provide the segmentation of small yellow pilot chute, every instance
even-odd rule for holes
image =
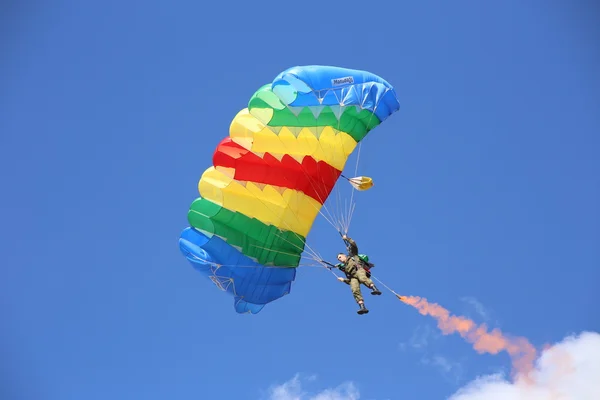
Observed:
[[[374,186],[372,178],[364,176],[358,176],[360,177],[347,178],[345,177],[354,188],[360,191],[364,191],[369,189]]]

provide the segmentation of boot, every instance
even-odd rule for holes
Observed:
[[[359,310],[357,312],[358,314],[362,314],[361,315],[369,312],[369,310],[365,308],[365,307],[364,303],[360,303],[359,306]]]
[[[381,295],[382,293],[382,292],[378,290],[376,286],[373,283],[372,290],[371,294],[374,295]]]

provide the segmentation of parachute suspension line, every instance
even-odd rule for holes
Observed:
[[[215,268],[212,272],[215,273],[220,267],[253,268],[283,268],[278,266],[264,266],[248,265],[226,264],[221,264],[210,261],[202,258],[194,254],[187,252],[187,254],[198,260],[210,265]],[[312,256],[310,257],[306,257],[302,256],[299,258],[308,260],[319,263],[321,265],[316,265],[311,263],[303,264],[299,263],[298,267],[307,267],[322,268],[322,259],[319,254],[319,256]],[[264,247],[254,246],[256,247],[273,251],[279,253],[289,255],[296,255],[280,251],[275,251]]]
[[[326,266],[326,268],[335,278],[336,276],[336,280],[338,278],[337,274],[334,272],[333,271],[331,268],[327,268]]]
[[[339,223],[339,227],[337,230],[341,233],[344,229],[344,220],[343,222],[344,215],[342,211],[340,206],[341,200],[341,196],[340,189],[336,181],[332,190],[336,191],[335,192],[336,205],[336,209],[339,213],[339,217],[337,221]],[[339,106],[339,113],[337,116],[337,121],[336,134],[339,135],[341,131],[341,119],[343,112],[344,107],[342,99],[338,95],[334,90],[333,92]]]
[[[348,234],[352,218],[354,208],[356,204],[354,201],[354,194],[355,190],[351,190],[351,194],[348,214],[346,214],[346,224],[344,228],[344,234]],[[362,146],[362,140],[358,143],[357,158],[356,160],[354,176],[358,176],[358,169],[359,165]],[[365,128],[368,128],[372,117],[374,114],[372,113],[367,124]],[[346,178],[350,183],[350,179],[343,177]]]
[[[333,217],[330,215],[331,219],[324,215],[325,214],[321,211],[319,207],[311,203],[313,206],[326,221],[333,227],[337,230],[339,230],[338,226],[332,221]],[[331,214],[324,205],[324,203],[319,194],[319,198],[327,212]]]
[[[340,234],[347,234],[348,230],[348,223],[346,219],[346,206],[345,208],[346,201],[344,201],[344,209],[342,209],[341,205],[341,199],[342,195],[339,188],[337,180],[333,187],[331,191],[335,191],[336,213],[339,213],[339,217],[335,221],[340,225],[337,229]],[[338,95],[335,90],[333,93],[337,100],[339,108],[338,113],[336,116],[338,120],[336,130],[336,134],[339,135],[341,131],[341,118],[343,114],[343,110],[345,106],[342,99]],[[349,181],[351,181],[341,173],[340,176]],[[355,90],[353,86],[351,90]],[[353,196],[353,190],[352,193]]]
[[[335,265],[326,261],[322,259],[318,260],[318,262],[325,268],[335,277],[337,278],[338,277],[332,269],[335,268]]]
[[[354,174],[355,176],[358,175],[358,169],[360,157],[362,144],[362,139],[361,142],[359,142],[358,146],[357,159],[355,167],[355,172]]]
[[[358,143],[357,161],[356,159],[355,171],[354,176],[358,176],[358,168],[360,159],[360,155],[362,146],[362,141]],[[344,234],[348,234],[349,229],[351,221],[352,214],[350,210],[346,215],[346,224],[344,227]],[[354,194],[355,190],[351,190],[350,205],[350,209],[351,211],[353,209],[355,205],[354,200]]]
[[[342,229],[342,225],[340,217],[339,209],[340,197],[339,190],[337,182],[336,182],[332,188],[332,190],[328,200],[332,205],[334,209],[336,227],[336,231],[340,232]]]
[[[193,258],[200,261],[210,265],[215,268],[213,272],[216,272],[219,268],[224,267],[247,268],[270,268],[268,269],[277,268],[285,268],[287,267],[273,266],[263,266],[249,265],[227,264],[221,264],[210,261],[202,258],[196,255],[189,253],[185,253]],[[299,264],[298,267],[322,268],[321,263],[317,260],[313,260],[320,264],[319,265],[311,263],[303,264]],[[292,266],[287,268],[293,268]]]
[[[342,229],[339,234],[346,233],[347,235],[347,231],[346,227],[348,222],[346,216],[347,216],[348,202],[347,198],[345,198],[344,201],[344,205],[342,217]]]
[[[345,234],[349,234],[348,233],[350,226],[354,213],[356,207],[356,203],[354,201],[354,190],[352,190],[350,202],[350,209],[347,218],[347,224],[345,227]],[[358,144],[357,158],[355,168],[354,176],[358,176],[358,168],[360,160],[361,152],[363,141],[367,139],[365,136]],[[383,97],[382,95],[375,105],[367,123],[365,127],[367,130],[377,109],[379,104],[379,103]],[[386,89],[386,94],[390,89]],[[344,178],[350,181],[351,180],[345,177]]]
[[[259,249],[268,250],[274,253],[282,254],[286,255],[295,256],[296,254],[291,253],[277,250],[273,250],[266,247],[263,247],[255,245],[251,245],[251,246]],[[320,260],[320,256],[316,255],[310,254],[311,257],[307,257],[303,256],[299,257],[302,259],[310,259],[311,261],[315,261],[319,262]]]
[[[310,255],[312,260],[317,261],[321,258],[320,257],[316,251],[308,244],[306,238],[305,238],[304,242],[305,248],[302,248],[297,245],[278,235],[276,236],[291,244],[300,250],[305,251]],[[297,233],[292,230],[291,229],[288,224],[288,228],[290,228],[290,232],[292,232],[297,238],[302,240],[302,237]],[[308,248],[308,251],[305,249]]]
[[[348,213],[346,231],[345,233],[347,234],[349,230],[351,221],[356,207],[356,202],[353,202],[352,197],[350,201],[351,202],[349,211]],[[355,192],[351,193],[354,194],[354,193]]]
[[[335,197],[336,217],[330,216],[334,223],[327,221],[341,234],[347,234],[349,230],[351,220],[355,209],[354,194],[354,190],[351,190],[351,195],[350,204],[347,205],[347,197],[342,194],[336,182],[332,189],[333,194],[329,196],[329,202],[333,202]],[[338,135],[341,131],[341,117],[346,106],[336,91],[334,89],[333,93],[338,102],[339,109],[332,111],[337,112],[336,116],[338,121],[336,129]],[[355,176],[358,175],[358,168],[360,160],[360,156],[362,147],[362,141],[358,143],[358,154],[355,169]],[[342,174],[340,176],[350,182],[354,186],[356,182]],[[365,127],[368,127],[374,115],[372,112]],[[325,154],[325,150],[321,144],[321,140],[318,140],[319,147]],[[324,202],[323,206],[330,215],[332,214]],[[331,176],[333,181],[337,181],[336,176]],[[349,90],[357,90],[354,86]],[[315,95],[318,100],[321,100]],[[342,203],[342,196],[344,200]],[[377,108],[378,103],[375,108]]]

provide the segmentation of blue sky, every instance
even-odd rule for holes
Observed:
[[[197,197],[197,182],[236,113],[246,106],[253,92],[289,66],[311,64],[336,65],[375,72],[396,86],[402,109],[370,134],[362,148],[358,172],[375,178],[376,187],[358,196],[350,233],[377,264],[375,275],[399,293],[426,297],[457,313],[527,339],[537,347],[562,341],[567,335],[600,331],[596,309],[600,259],[600,185],[599,174],[600,90],[597,10],[578,2],[540,1],[460,2],[287,2],[235,3],[124,1],[35,3],[10,7],[1,22],[9,40],[2,41],[0,112],[0,168],[3,182],[0,299],[1,397],[9,399],[302,399],[333,399],[445,399],[481,375],[509,373],[508,355],[481,355],[457,335],[442,336],[433,321],[385,293],[379,297],[365,296],[370,313],[359,317],[349,289],[323,269],[301,268],[291,293],[254,316],[235,314],[231,299],[194,271],[177,248],[190,203]],[[308,244],[332,260],[343,247],[336,232],[323,220],[316,222]],[[598,337],[592,335],[573,345],[578,355],[590,355]]]

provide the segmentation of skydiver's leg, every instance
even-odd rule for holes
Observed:
[[[356,275],[360,282],[372,290],[371,294],[374,295],[381,295],[381,291],[379,291],[372,280],[368,277],[367,276],[366,272],[363,268],[359,268],[357,272],[356,271]]]
[[[363,302],[364,300],[362,296],[360,287],[360,283],[358,279],[354,277],[350,279],[350,285],[353,296],[355,300],[359,304]]]
[[[356,312],[359,314],[369,313],[368,312],[364,305],[364,300],[361,292],[360,285],[360,280],[355,277],[354,277],[350,279],[350,284],[353,296],[355,300],[358,304],[360,309]]]

